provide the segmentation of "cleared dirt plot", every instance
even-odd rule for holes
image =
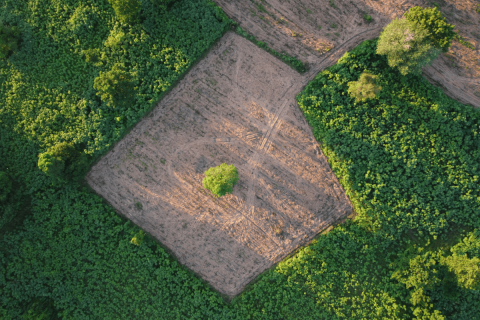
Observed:
[[[480,4],[475,0],[310,0],[214,0],[225,12],[229,17],[238,22],[241,27],[277,51],[286,53],[296,57],[309,65],[311,69],[321,70],[336,63],[337,59],[328,59],[325,64],[324,57],[337,51],[343,52],[351,49],[362,40],[378,37],[383,28],[393,19],[401,17],[407,10],[414,6],[430,7],[437,6],[449,23],[454,24],[465,44],[455,40],[449,52],[441,55],[432,65],[424,69],[424,74],[430,82],[440,87],[451,97],[466,104],[480,108]]]
[[[161,102],[149,116],[143,120],[97,164],[86,177],[89,184],[118,210],[173,251],[181,263],[190,268],[223,294],[235,296],[260,273],[315,236],[318,232],[351,213],[351,206],[296,103],[295,96],[309,79],[301,76],[285,64],[236,34],[228,32],[204,59]],[[218,198],[202,187],[202,180],[206,170],[221,163],[234,164],[239,172],[239,181],[230,195]]]

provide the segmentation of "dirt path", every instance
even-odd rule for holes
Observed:
[[[244,29],[279,52],[284,52],[309,64],[311,74],[315,74],[334,64],[343,53],[351,49],[364,40],[378,37],[382,29],[393,19],[400,16],[411,7],[418,5],[425,7],[432,7],[434,2],[419,0],[293,0],[214,0],[224,11]],[[451,50],[424,70],[424,74],[430,82],[444,89],[447,95],[465,104],[480,107],[480,49],[480,14],[475,11],[475,7],[478,3],[472,0],[440,0],[436,2],[449,23],[454,24],[462,37],[467,41],[474,45],[475,49],[470,49],[454,41]],[[369,24],[364,18],[367,14],[373,19]],[[333,50],[336,54],[332,55]]]

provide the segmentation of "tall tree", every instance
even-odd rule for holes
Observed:
[[[412,8],[407,12],[404,15],[407,20],[416,24],[427,30],[429,34],[428,38],[433,46],[443,52],[447,52],[450,46],[452,40],[456,34],[453,30],[455,26],[447,23],[445,19],[437,8],[423,8],[418,6]]]
[[[393,20],[390,24],[385,27],[379,38],[377,48],[377,54],[386,55],[388,60],[388,64],[392,67],[397,67],[400,72],[405,75],[409,73],[420,73],[422,68],[432,62],[440,54],[440,50],[434,47],[429,39],[429,32],[420,25],[403,18]]]

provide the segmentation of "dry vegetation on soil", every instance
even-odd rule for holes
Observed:
[[[320,231],[351,212],[351,206],[319,147],[295,101],[295,96],[309,80],[247,40],[233,33],[227,33],[216,46],[156,108],[151,115],[143,120],[97,164],[92,169],[86,178],[90,185],[117,209],[172,250],[179,260],[223,293],[232,296],[237,294],[260,273],[312,238]],[[206,169],[224,163],[235,164],[239,173],[239,180],[231,194],[218,198],[203,188],[202,181]]]
[[[394,18],[402,16],[405,11],[414,6],[431,7],[437,5],[449,23],[454,24],[461,37],[474,47],[469,48],[455,40],[448,54],[444,54],[429,67],[424,69],[424,75],[433,83],[441,87],[450,96],[458,101],[480,108],[480,12],[475,12],[479,2],[472,0],[440,0],[436,1],[402,0],[293,0],[214,0],[228,14],[228,16],[239,23],[241,27],[279,52],[284,52],[300,59],[316,69],[322,63],[321,71],[337,61],[332,59],[328,65],[323,64],[323,55],[331,50],[342,49],[351,38],[361,35],[363,40],[370,39],[378,36],[383,28]],[[347,43],[348,51],[355,46],[352,43]],[[372,22],[367,22],[365,15],[372,17]],[[363,35],[367,31],[373,31],[367,36]]]

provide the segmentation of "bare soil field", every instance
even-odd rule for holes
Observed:
[[[338,50],[343,52],[354,47],[358,43],[349,41],[353,38],[361,40],[377,37],[381,31],[392,19],[402,16],[405,11],[414,6],[431,7],[437,5],[449,23],[454,24],[462,37],[474,46],[474,49],[468,48],[455,40],[448,53],[444,54],[431,65],[424,70],[424,74],[430,82],[440,87],[451,97],[465,104],[480,107],[480,13],[476,11],[480,4],[478,0],[339,0],[214,0],[224,11],[244,29],[279,52],[284,52],[306,62],[315,70],[320,71],[327,67],[336,63],[336,59],[328,59],[329,64],[322,58],[328,53]],[[364,15],[369,15],[373,21],[367,22]]]
[[[312,238],[320,231],[350,214],[352,208],[295,101],[295,96],[318,71],[312,70],[302,76],[282,62],[233,32],[228,32],[210,52],[159,104],[150,115],[144,119],[87,173],[87,180],[91,187],[108,201],[119,211],[170,249],[180,262],[192,270],[223,294],[233,297],[260,273]],[[239,172],[239,181],[231,194],[218,198],[202,187],[202,180],[206,170],[221,163],[234,164]],[[324,64],[339,57],[333,54],[325,57]]]

